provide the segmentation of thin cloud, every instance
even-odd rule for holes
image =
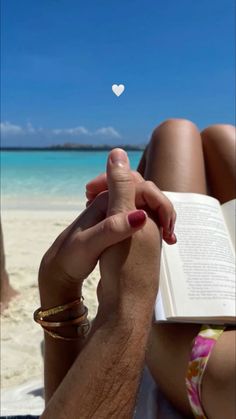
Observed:
[[[121,137],[117,130],[110,126],[106,127],[103,127],[99,128],[93,132],[82,126],[78,126],[78,127],[62,129],[53,129],[52,132],[55,135],[63,135],[65,134],[75,136],[80,135],[92,136],[94,135],[99,136],[104,136],[112,138],[121,138]]]
[[[16,125],[7,121],[0,124],[1,129],[1,133],[6,137],[18,136],[23,134],[28,136],[33,137],[37,135],[48,137],[57,137],[70,136],[77,137],[81,136],[98,137],[104,137],[112,139],[117,138],[122,138],[120,134],[116,129],[111,126],[103,127],[99,128],[94,131],[91,131],[84,126],[80,126],[68,128],[64,128],[46,129],[41,127],[39,128],[34,127],[29,121],[25,126]]]
[[[9,135],[16,135],[23,134],[24,132],[23,128],[21,126],[13,124],[7,121],[5,122],[0,123],[0,129],[2,134]]]
[[[63,135],[65,134],[74,136],[81,135],[89,135],[89,131],[84,127],[82,126],[78,126],[78,127],[62,129],[53,129],[52,132],[55,135]]]
[[[33,134],[37,132],[37,131],[32,125],[29,121],[26,126],[26,131],[29,133]]]
[[[100,135],[115,138],[121,138],[121,136],[113,127],[109,126],[110,127],[104,127],[100,128],[95,131],[95,135]]]

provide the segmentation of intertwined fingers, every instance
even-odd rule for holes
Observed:
[[[163,238],[168,244],[172,244],[176,243],[176,237],[174,233],[174,229],[176,220],[176,213],[172,203],[162,191],[151,181],[145,181],[141,175],[137,172],[131,172],[132,177],[135,184],[135,204],[136,208],[144,208],[150,210],[154,219],[163,231]],[[100,194],[108,189],[108,185],[107,174],[104,173],[98,176],[87,184],[86,188],[87,188],[86,194],[90,203]]]

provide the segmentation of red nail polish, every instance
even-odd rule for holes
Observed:
[[[171,237],[170,237],[173,242],[173,244],[177,243],[177,238],[175,234],[176,233],[172,233]]]
[[[173,234],[174,232],[175,225],[175,221],[172,219],[171,219],[169,228],[170,234]]]
[[[145,222],[146,218],[146,214],[145,212],[141,210],[136,210],[138,211],[133,212],[128,215],[128,220],[131,227],[136,228],[141,226]]]
[[[86,209],[92,202],[92,200],[88,200],[86,203]]]

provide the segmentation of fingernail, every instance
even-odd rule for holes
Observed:
[[[138,210],[133,212],[128,215],[128,221],[131,227],[136,228],[141,226],[145,221],[147,217],[146,212],[142,210]]]
[[[90,199],[94,197],[94,194],[92,193],[88,190],[87,189],[85,193],[87,198]]]
[[[175,223],[173,219],[172,218],[170,222],[169,231],[170,235],[173,234],[175,226]]]
[[[167,238],[168,238],[172,235],[171,234],[168,228],[167,229],[163,229],[163,236]]]
[[[86,209],[92,202],[92,200],[88,200],[86,203]]]
[[[173,242],[173,244],[176,244],[177,242],[177,238],[175,234],[176,233],[172,233],[171,237],[170,238]]]
[[[126,152],[122,149],[114,149],[116,150],[112,150],[110,156],[111,162],[116,165],[121,167],[125,166],[128,162],[128,157]]]

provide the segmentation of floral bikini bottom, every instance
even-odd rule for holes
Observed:
[[[188,366],[186,378],[186,383],[188,398],[195,418],[200,419],[207,419],[206,415],[203,408],[201,398],[201,390],[202,380],[207,363],[213,348],[219,338],[225,329],[225,326],[207,325],[203,325],[200,331],[193,341],[193,343],[189,361]]]

